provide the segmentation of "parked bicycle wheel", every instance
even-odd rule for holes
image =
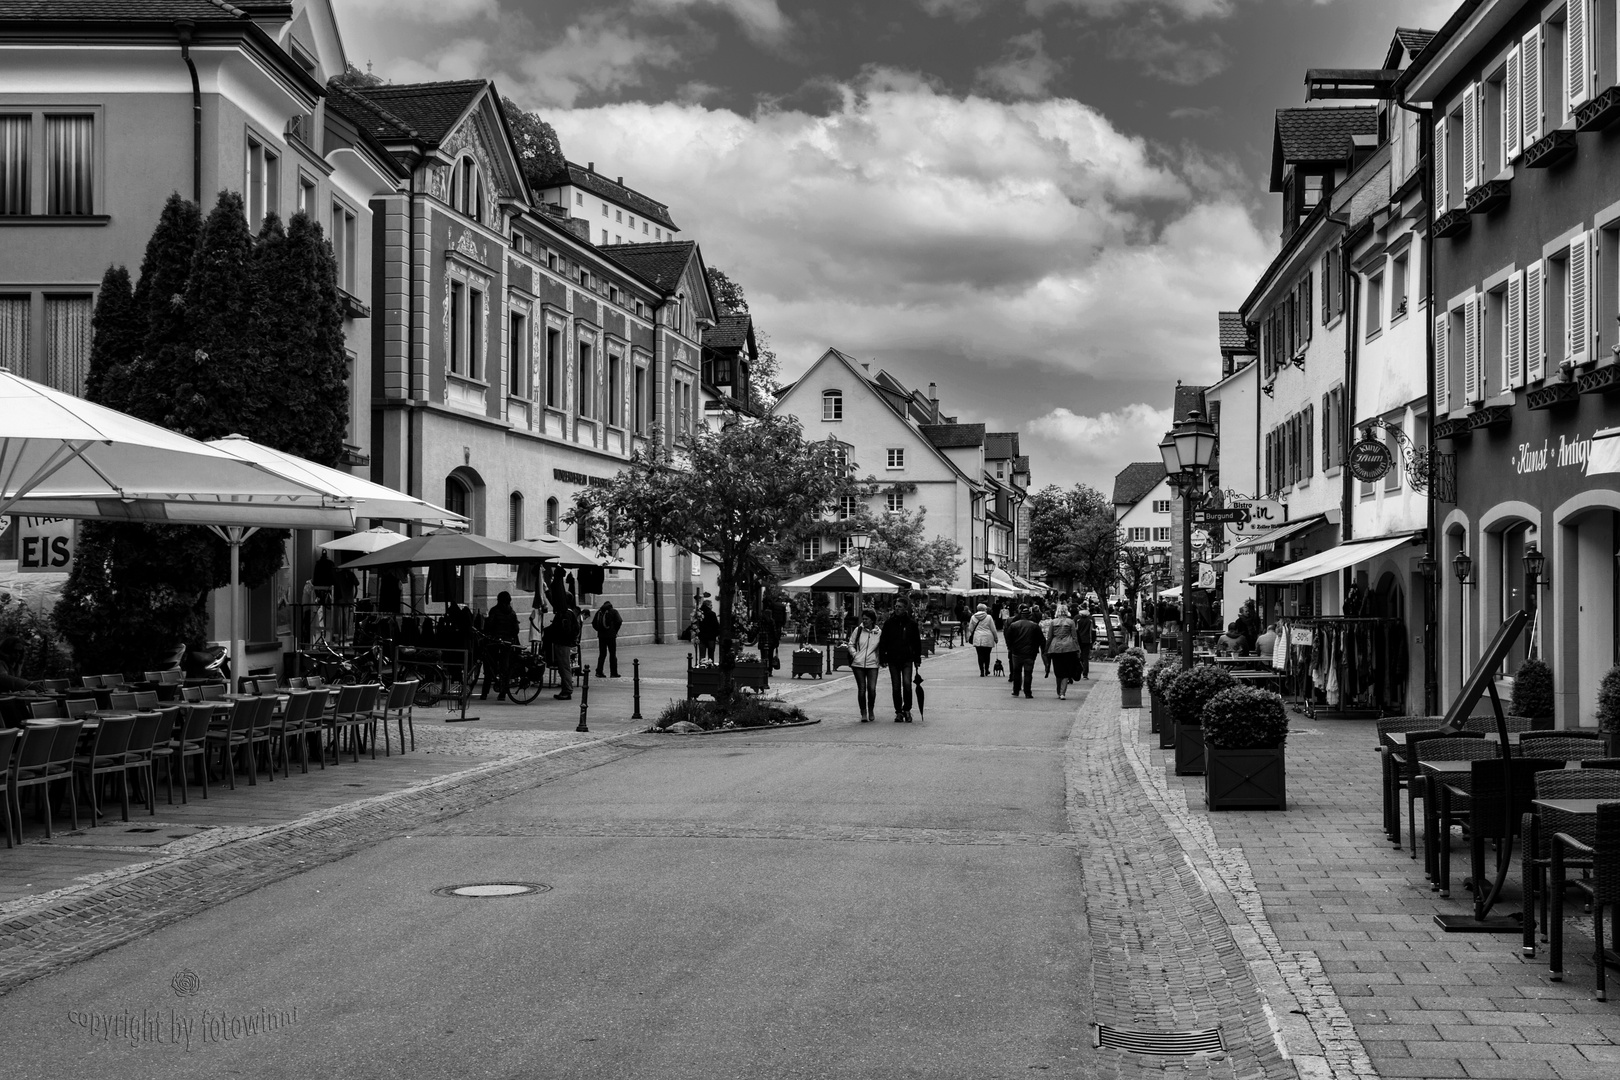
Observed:
[[[445,695],[446,689],[446,680],[443,671],[418,669],[417,673],[420,677],[413,701],[416,707],[430,708],[438,704]]]
[[[515,662],[515,670],[512,676],[508,690],[508,697],[515,703],[525,705],[537,699],[542,691],[545,668],[543,663],[524,655]]]

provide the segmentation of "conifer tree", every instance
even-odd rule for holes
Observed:
[[[84,392],[85,398],[101,404],[103,383],[110,373],[138,359],[142,348],[146,327],[144,314],[137,309],[132,283],[126,266],[108,266],[99,289],[92,321],[92,344]]]
[[[189,351],[169,353],[174,389],[171,410],[165,425],[195,439],[208,440],[239,432],[253,439],[256,427],[253,418],[281,405],[263,396],[280,382],[262,369],[259,349],[251,331],[259,298],[258,277],[253,271],[254,238],[248,228],[242,195],[223,190],[203,225],[184,294],[185,317]]]

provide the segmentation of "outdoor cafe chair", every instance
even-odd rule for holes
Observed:
[[[66,719],[67,715],[63,703],[58,700],[36,700],[29,703],[30,712],[33,719]]]
[[[109,705],[112,710],[132,710],[138,708],[136,694],[132,691],[114,691],[109,696]]]
[[[161,671],[144,671],[143,674],[144,681],[155,684],[160,682],[163,674]]]
[[[182,718],[176,725],[168,743],[169,763],[167,770],[169,803],[173,803],[174,775],[178,771],[181,783],[182,804],[189,803],[189,796],[185,768],[187,758],[197,757],[201,762],[200,774],[203,797],[208,798],[208,771],[206,765],[207,744],[210,724],[216,712],[212,705],[190,704],[182,707]]]
[[[199,703],[203,700],[202,690],[202,686],[182,686],[181,691],[181,697],[183,702],[192,704]]]
[[[5,820],[6,846],[11,849],[20,839],[18,831],[20,824],[13,821],[12,812],[12,794],[11,783],[13,758],[23,733],[23,729],[6,727],[0,727],[0,810],[3,810]]]
[[[363,687],[357,684],[340,687],[336,700],[329,715],[325,717],[325,724],[329,733],[328,740],[334,752],[334,764],[340,761],[342,745],[341,735],[346,732],[350,735],[353,746],[354,760],[358,762],[358,743],[355,737],[355,730],[364,720],[358,715]]]
[[[287,681],[287,689],[293,689],[304,690],[309,689],[307,677],[290,677]]]
[[[1404,784],[1407,794],[1407,809],[1410,857],[1415,860],[1417,856],[1417,833],[1416,800],[1424,796],[1424,783],[1416,752],[1419,744],[1430,740],[1444,738],[1462,738],[1483,740],[1483,733],[1453,732],[1442,728],[1409,732],[1404,756],[1396,760],[1398,783]]]
[[[1553,808],[1539,807],[1526,814],[1520,828],[1524,839],[1521,868],[1525,901],[1522,948],[1525,958],[1535,957],[1535,934],[1539,924],[1541,940],[1547,941],[1550,900],[1546,878],[1551,864],[1552,837],[1560,833],[1576,837],[1589,844],[1595,840],[1595,817],[1571,814]],[[1558,769],[1540,772],[1535,776],[1535,799],[1542,800],[1583,799],[1620,799],[1620,774],[1609,770],[1583,770]],[[1566,859],[1566,867],[1588,868],[1583,860]]]
[[[259,765],[259,747],[263,747],[264,757],[270,780],[274,779],[274,759],[271,746],[275,716],[279,703],[275,696],[269,695],[254,699],[255,713],[249,736],[250,783],[255,783]]]
[[[302,744],[301,759],[306,773],[309,755],[308,740],[313,737],[318,754],[317,758],[323,771],[326,769],[324,732],[325,714],[330,693],[327,688],[309,689],[309,697],[303,721],[303,732],[300,737]]]
[[[129,797],[126,763],[136,721],[133,715],[107,715],[102,717],[85,753],[74,758],[73,769],[75,777],[82,777],[86,780],[90,799],[90,817],[92,828],[99,824],[100,809],[99,778],[115,776],[119,778],[123,820],[128,821]]]
[[[1606,750],[1600,741],[1576,737],[1547,737],[1527,741],[1521,740],[1520,749],[1523,754],[1546,759],[1554,759],[1564,762],[1605,758]]]
[[[1446,735],[1409,742],[1413,757],[1415,783],[1409,785],[1408,815],[1416,814],[1413,788],[1422,786],[1424,799],[1425,872],[1437,888],[1438,850],[1436,843],[1438,826],[1435,812],[1437,808],[1436,785],[1422,773],[1422,763],[1444,761],[1466,761],[1499,757],[1501,748],[1497,743],[1483,739],[1477,734]],[[1466,787],[1468,781],[1467,774],[1456,774],[1449,779],[1456,785]],[[1412,830],[1413,858],[1416,858],[1416,823],[1413,819]],[[1464,810],[1467,805],[1466,798],[1457,805]]]
[[[200,689],[202,700],[222,701],[225,697],[227,688],[224,683],[206,683],[201,685]]]
[[[128,747],[124,756],[125,784],[127,790],[127,774],[133,772],[138,780],[144,779],[144,787],[150,815],[155,815],[154,768],[155,746],[160,730],[167,726],[172,726],[172,720],[159,712],[144,712],[136,715]],[[124,810],[124,820],[128,821],[128,804],[126,799]]]
[[[68,679],[62,679],[58,678],[41,680],[41,685],[47,692],[56,693],[63,693],[69,689],[70,683]]]
[[[278,693],[279,688],[277,680],[274,676],[258,677],[252,681],[254,685],[254,693],[258,695],[273,695]]]
[[[46,723],[24,728],[21,747],[14,757],[10,779],[12,811],[21,831],[21,790],[27,787],[39,787],[47,839],[54,834],[50,803],[50,785],[60,781],[66,782],[71,810],[73,829],[78,829],[77,798],[72,781],[73,764],[78,737],[83,726],[80,721]]]
[[[385,740],[385,755],[391,757],[390,720],[398,724],[402,753],[406,753],[406,726],[410,727],[410,749],[414,751],[414,723],[413,712],[415,692],[421,680],[414,679],[397,681],[389,687],[387,696],[381,708],[373,711],[373,718],[381,724]],[[372,750],[373,758],[375,747],[374,731]]]
[[[1396,848],[1400,847],[1401,834],[1400,817],[1400,792],[1406,785],[1406,773],[1404,769],[1408,752],[1407,747],[1395,745],[1386,738],[1391,734],[1424,731],[1438,731],[1444,717],[1422,716],[1391,718],[1377,721],[1384,804],[1384,831]]]
[[[67,715],[69,719],[81,719],[96,711],[99,703],[93,698],[69,698],[64,702]]]
[[[1497,733],[1499,729],[1495,715],[1477,715],[1468,718],[1464,723],[1464,730],[1468,732],[1479,732],[1485,734]],[[1535,729],[1535,719],[1509,714],[1504,717],[1506,728],[1509,733],[1524,733]]]
[[[79,684],[82,688],[89,689],[93,689],[100,688],[100,676],[87,674],[79,676]]]
[[[258,709],[258,702],[250,699],[240,699],[231,703],[231,708],[225,723],[210,726],[206,738],[208,746],[220,746],[222,757],[222,764],[226,770],[230,789],[234,791],[235,755],[238,750],[251,750],[250,740],[252,728]],[[254,779],[250,770],[249,779]]]
[[[275,745],[279,750],[284,776],[290,776],[290,740],[297,740],[300,746],[302,771],[307,774],[308,745],[305,736],[308,730],[307,720],[311,694],[306,690],[291,690],[285,707],[276,718],[273,731],[277,741]],[[275,762],[272,756],[272,773]]]
[[[183,683],[184,679],[184,671],[178,667],[161,672],[158,681],[161,685],[179,685]]]
[[[1526,731],[1521,734],[1520,743],[1528,742],[1551,738],[1578,739],[1602,742],[1605,734],[1596,728],[1590,729],[1549,729]]]
[[[1604,915],[1610,915],[1610,940],[1620,940],[1620,801],[1598,803],[1594,818],[1595,826],[1589,841],[1566,831],[1558,831],[1552,839],[1551,878],[1550,977],[1555,981],[1562,981],[1562,924],[1565,888],[1572,887],[1585,895],[1593,918],[1594,959],[1597,1001],[1606,1001],[1606,969],[1609,959],[1605,942]],[[1566,875],[1573,858],[1586,860],[1590,867],[1587,877],[1571,879]]]
[[[1434,884],[1442,897],[1450,897],[1451,825],[1465,826],[1470,846],[1470,874],[1464,886],[1476,890],[1486,886],[1484,842],[1488,839],[1499,843],[1520,833],[1522,820],[1535,796],[1535,778],[1540,772],[1561,770],[1562,762],[1554,758],[1514,756],[1510,761],[1499,757],[1473,760],[1465,784],[1463,776],[1436,781],[1437,795],[1434,813],[1438,828],[1438,869]],[[1511,807],[1507,801],[1509,777],[1514,798]],[[1466,798],[1458,796],[1457,789],[1467,790]]]
[[[140,710],[157,710],[161,704],[158,692],[154,690],[143,690],[134,692],[135,707]]]
[[[109,689],[126,686],[127,682],[124,676],[118,673],[106,674],[100,676],[101,687]]]

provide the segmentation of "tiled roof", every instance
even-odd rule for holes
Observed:
[[[619,204],[671,229],[679,229],[670,217],[667,206],[590,169],[568,161],[565,170],[544,178],[533,186],[536,190],[567,185],[578,186],[607,200]]]
[[[1160,462],[1136,462],[1129,464],[1116,475],[1112,503],[1117,506],[1134,505],[1147,496],[1165,477],[1164,464]]]
[[[986,434],[986,456],[995,459],[1009,459],[1019,457],[1019,432],[994,432]]]
[[[1336,160],[1350,156],[1353,136],[1377,133],[1377,108],[1368,106],[1346,107],[1290,108],[1276,110],[1276,135],[1282,163],[1319,162]]]
[[[1030,471],[1030,457],[1027,455],[1022,455],[1014,458],[1013,469],[1014,474],[1028,474]]]
[[[1240,312],[1227,311],[1219,313],[1219,333],[1220,347],[1223,352],[1237,352],[1252,351],[1254,347],[1249,330]]]
[[[391,84],[346,87],[350,94],[370,106],[369,110],[352,110],[351,117],[381,139],[413,138],[429,145],[436,145],[447,136],[475,98],[489,86],[488,80],[478,79],[403,85]]]
[[[1175,390],[1173,422],[1178,422],[1186,418],[1189,413],[1196,411],[1207,416],[1204,394],[1206,387],[1196,386],[1178,385]]]
[[[1436,35],[1436,31],[1410,28],[1396,28],[1396,38],[1407,51],[1409,55],[1414,57],[1422,51]]]
[[[705,346],[718,349],[733,348],[746,349],[751,325],[751,315],[744,313],[740,314],[718,316],[714,326],[708,328],[703,332],[702,341]]]
[[[603,254],[641,279],[666,294],[674,291],[692,258],[696,245],[692,240],[660,243],[607,245],[598,248]]]
[[[0,0],[0,20],[19,21],[98,21],[131,22],[157,21],[168,22],[179,19],[196,21],[227,22],[248,19],[251,14],[243,8],[251,8],[254,14],[291,16],[291,3],[244,3],[236,6],[219,0]]]
[[[980,447],[985,442],[986,429],[984,424],[942,424],[940,425],[920,425],[919,429],[932,445],[940,449]]]

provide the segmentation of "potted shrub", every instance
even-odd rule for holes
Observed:
[[[1179,660],[1166,655],[1153,664],[1148,670],[1145,682],[1149,690],[1151,708],[1150,731],[1162,734],[1166,723],[1165,718],[1164,695],[1167,678],[1173,678],[1180,670]],[[1161,747],[1173,746],[1173,741],[1165,745],[1161,739]]]
[[[705,695],[720,699],[723,687],[723,672],[711,660],[694,663],[692,654],[688,653],[687,661],[687,698],[691,699]]]
[[[1140,709],[1142,702],[1143,663],[1140,657],[1127,653],[1121,657],[1118,666],[1118,676],[1121,687],[1121,703],[1123,708],[1132,709]]]
[[[1140,638],[1143,648],[1148,655],[1158,654],[1158,632],[1153,626],[1146,626],[1141,631]]]
[[[1204,742],[1201,728],[1203,708],[1216,694],[1235,685],[1235,680],[1224,668],[1210,664],[1200,664],[1182,672],[1169,682],[1166,698],[1167,713],[1175,723],[1175,775],[1201,775],[1204,771]]]
[[[1207,809],[1286,809],[1284,749],[1288,726],[1287,713],[1280,695],[1254,687],[1235,686],[1215,694],[1204,707],[1201,715],[1205,752],[1205,797]]]
[[[1610,669],[1599,683],[1596,714],[1600,730],[1605,734],[1608,744],[1608,754],[1615,756],[1617,747],[1620,747],[1620,665]]]
[[[761,690],[769,688],[770,667],[757,654],[745,653],[738,656],[733,666],[732,679],[734,688],[750,687]]]
[[[1516,672],[1509,710],[1512,715],[1530,717],[1534,730],[1548,730],[1553,728],[1554,704],[1553,676],[1550,668],[1544,661],[1533,659],[1524,662]]]

